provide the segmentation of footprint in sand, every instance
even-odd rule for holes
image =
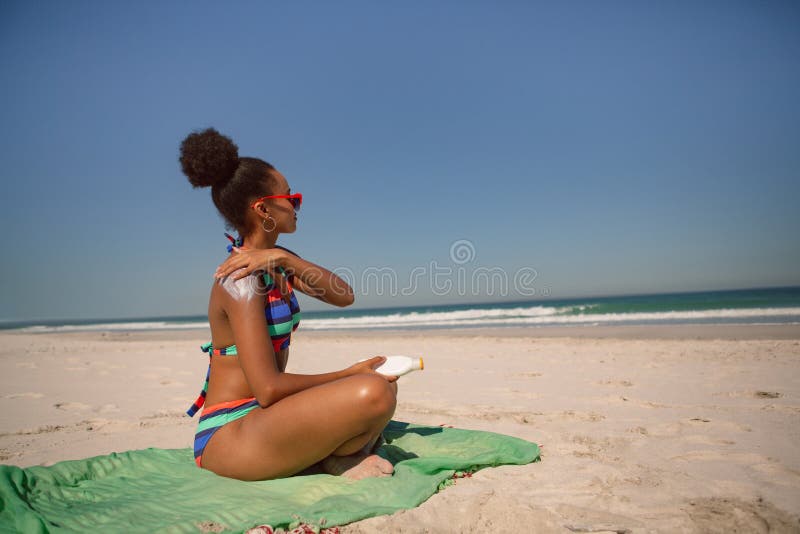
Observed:
[[[633,383],[627,380],[607,380],[603,381],[597,382],[597,384],[602,385],[617,386],[630,387],[634,385]]]
[[[4,461],[14,457],[20,455],[20,453],[10,451],[10,450],[2,448],[0,448],[0,460]]]
[[[512,376],[527,378],[532,378],[541,377],[543,373],[533,372],[523,372],[514,375]]]
[[[711,395],[714,396],[718,396],[734,398],[749,397],[764,399],[773,399],[782,397],[783,395],[779,392],[759,390],[753,391],[738,390],[736,391],[732,391],[716,392]]]
[[[19,393],[3,395],[2,398],[10,399],[23,398],[40,398],[45,396],[41,393],[33,392],[27,392],[23,393]]]
[[[565,504],[555,506],[555,512],[559,514],[565,521],[563,525],[568,531],[581,533],[590,532],[595,533],[606,532],[618,534],[629,534],[633,528],[640,529],[645,525],[634,518],[602,511]]]
[[[81,422],[85,425],[85,431],[93,431],[100,430],[113,422],[109,420],[97,418],[98,419],[93,419]]]
[[[185,384],[181,382],[170,380],[172,379],[163,379],[158,382],[162,385],[176,387],[181,387],[185,386]]]
[[[56,408],[69,411],[89,409],[92,406],[78,402],[65,402],[61,403],[57,403],[53,405]]]
[[[102,406],[98,409],[96,411],[100,413],[105,413],[118,412],[120,411],[119,407],[115,404],[111,403]]]
[[[797,520],[785,511],[779,509],[769,502],[759,498],[748,501],[732,498],[710,497],[712,498],[694,498],[688,502],[689,506],[682,508],[689,517],[693,527],[702,532],[797,532]]]

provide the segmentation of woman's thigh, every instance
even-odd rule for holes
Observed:
[[[396,389],[383,378],[375,375],[360,374],[313,387],[284,398],[264,409],[256,408],[243,417],[224,426],[211,438],[203,454],[203,466],[221,475],[246,480],[258,480],[289,476],[323,459],[347,440],[370,431],[377,424],[385,425],[394,413],[396,402]]]

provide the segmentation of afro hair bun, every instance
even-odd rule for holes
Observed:
[[[182,141],[180,148],[180,161],[183,172],[194,187],[204,187],[224,184],[232,178],[239,164],[238,148],[229,137],[221,134],[213,128],[208,128],[202,131],[197,131],[190,134]]]

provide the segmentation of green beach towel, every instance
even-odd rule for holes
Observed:
[[[539,460],[539,447],[534,443],[497,433],[390,421],[384,431],[385,442],[376,453],[394,463],[395,470],[392,476],[357,480],[324,474],[297,476],[267,481],[245,482],[220,476],[195,466],[192,449],[167,449],[149,448],[25,468],[0,464],[0,531],[40,532],[91,531],[192,532],[242,532],[259,525],[288,529],[307,524],[313,531],[415,507],[452,482],[454,477],[501,464],[525,464]]]

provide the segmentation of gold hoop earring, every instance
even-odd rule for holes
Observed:
[[[262,220],[262,227],[265,232],[270,232],[274,231],[277,225],[276,221],[270,216],[268,216],[268,217]],[[272,222],[272,226],[271,228],[267,228],[265,224],[267,220],[273,221]]]

